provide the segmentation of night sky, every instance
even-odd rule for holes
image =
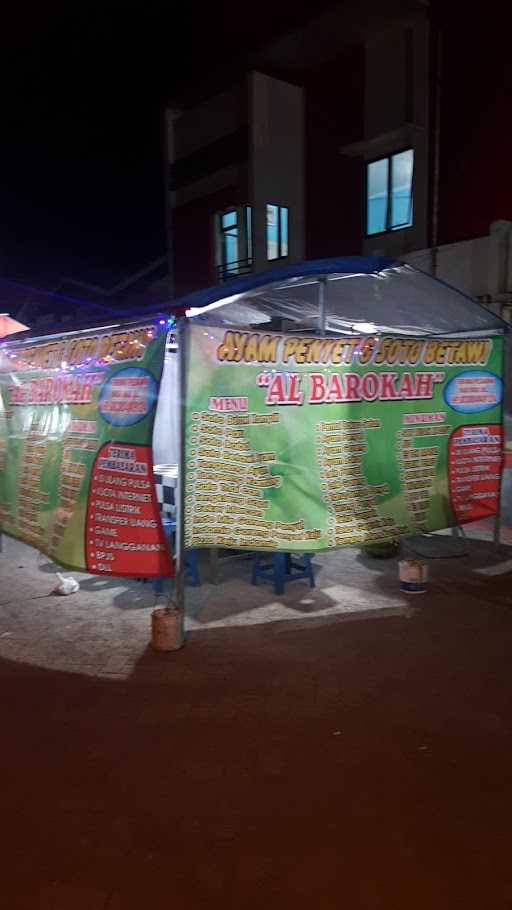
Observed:
[[[67,3],[50,0],[46,3],[12,5],[2,25],[2,115],[0,211],[0,275],[49,287],[68,277],[109,286],[165,253],[163,143],[162,114],[166,101],[179,102],[194,88],[194,84],[215,70],[251,64],[251,55],[261,41],[305,21],[319,4],[259,2],[257,16],[245,14],[239,3],[210,4],[205,14],[197,4],[142,0]]]

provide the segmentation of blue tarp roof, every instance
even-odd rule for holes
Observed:
[[[279,321],[285,330],[305,332],[334,332],[344,334],[384,332],[408,335],[462,335],[498,333],[511,330],[508,324],[466,294],[407,264],[387,257],[363,257],[354,256],[324,259],[275,267],[264,272],[250,274],[228,282],[196,292],[173,302],[173,307],[186,311],[188,315],[211,323],[239,326],[263,325]],[[320,320],[320,281],[324,284],[323,316]]]
[[[510,326],[476,301],[458,290],[396,259],[378,256],[330,258],[277,266],[195,292],[174,300],[128,310],[112,310],[110,317],[122,322],[161,316],[178,311],[194,311],[193,315],[212,323],[240,326],[263,325],[279,319],[289,330],[312,332],[325,331],[346,334],[380,332],[415,335],[462,335],[510,332]],[[13,336],[13,341],[48,335],[52,332],[82,331],[94,325],[100,328],[99,313],[82,324],[62,325]],[[325,279],[325,325],[319,322],[319,281]]]
[[[213,286],[191,293],[172,302],[172,308],[197,308],[209,305],[227,296],[243,294],[268,285],[299,277],[316,276],[325,276],[331,273],[356,274],[374,274],[386,269],[400,264],[397,260],[379,256],[349,256],[314,260],[274,267],[263,272],[251,273],[225,283]]]

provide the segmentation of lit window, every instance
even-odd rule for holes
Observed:
[[[272,204],[267,204],[267,260],[273,260],[288,257],[288,208]]]
[[[238,260],[238,218],[236,210],[220,214],[221,255],[222,263],[226,266],[233,266]]]
[[[250,206],[245,206],[245,222],[246,228],[247,250],[247,255],[249,262],[252,262],[252,210]]]
[[[410,149],[368,163],[366,167],[367,205],[367,234],[371,235],[387,231],[392,231],[410,227],[413,222],[413,174],[414,152]]]
[[[232,209],[219,213],[216,217],[217,236],[216,240],[217,278],[222,281],[250,271],[252,263],[252,215],[250,205]]]

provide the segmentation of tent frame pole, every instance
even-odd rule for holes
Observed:
[[[322,276],[319,280],[318,298],[319,308],[319,327],[321,335],[325,335],[327,319],[327,280],[325,276]]]
[[[178,478],[176,504],[177,509],[175,542],[176,546],[175,565],[175,588],[171,593],[168,606],[178,612],[182,639],[184,634],[186,557],[185,550],[185,506],[186,472],[185,430],[186,426],[186,385],[188,350],[188,328],[186,316],[178,317],[176,331],[178,346],[178,392],[179,410],[178,431],[179,437],[178,460]]]
[[[503,333],[502,377],[503,381],[504,393],[502,405],[502,449],[503,457],[499,496],[497,503],[497,509],[494,522],[493,543],[498,547],[501,543],[502,519],[502,503],[504,476],[506,468],[507,432],[507,425],[506,416],[508,412],[511,401],[510,392],[507,380],[510,361],[511,348],[510,335]]]

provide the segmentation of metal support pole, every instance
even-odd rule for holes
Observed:
[[[186,480],[186,452],[185,439],[186,417],[186,384],[188,349],[188,330],[186,317],[179,317],[176,327],[178,350],[178,391],[179,411],[178,430],[179,436],[178,459],[178,477],[176,505],[177,509],[176,521],[175,584],[174,589],[171,593],[168,606],[172,610],[179,614],[177,618],[179,627],[181,631],[181,644],[184,636],[186,558],[185,549],[185,502]]]
[[[319,310],[319,327],[321,335],[325,335],[327,319],[327,281],[325,277],[321,277],[319,280],[319,290],[318,294]]]
[[[497,511],[495,516],[493,534],[493,541],[496,546],[501,545],[501,533],[503,517],[502,501],[504,493],[504,478],[506,467],[506,457],[508,438],[507,440],[509,423],[506,418],[511,408],[512,394],[509,381],[509,375],[511,363],[511,343],[509,335],[503,334],[503,343],[502,373],[504,390],[504,399],[502,405],[502,429],[503,435],[502,442],[503,456],[502,473],[500,485],[499,497],[497,503]],[[505,519],[508,515],[508,509],[505,513]]]

